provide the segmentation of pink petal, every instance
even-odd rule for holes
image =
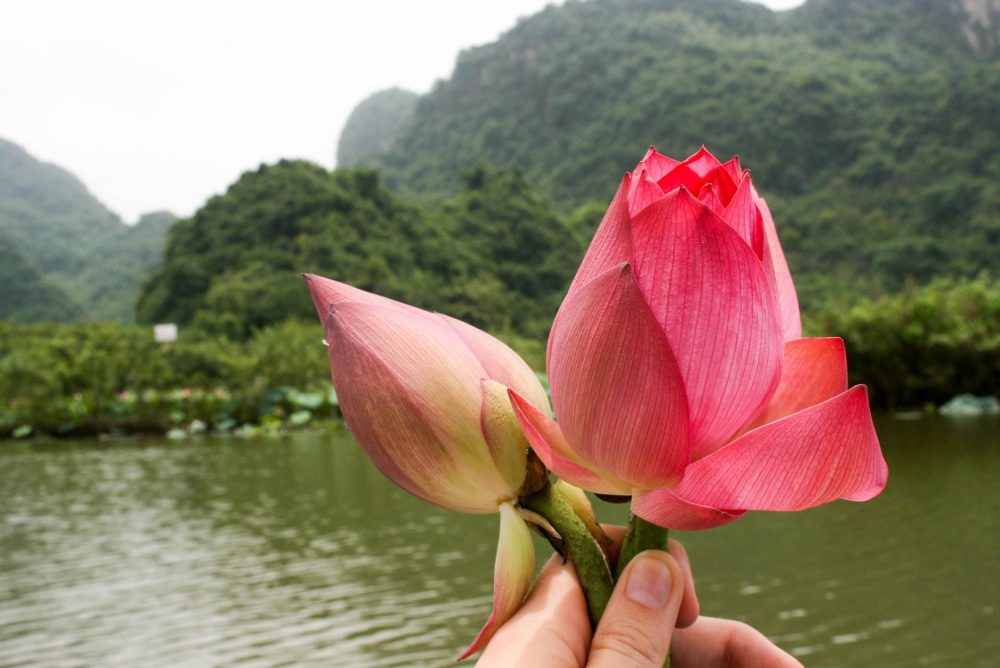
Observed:
[[[666,174],[679,164],[679,161],[673,159],[663,155],[656,151],[655,147],[651,146],[640,163],[640,166],[644,166],[650,177],[653,181],[658,181]]]
[[[744,241],[754,252],[758,259],[764,259],[764,231],[762,217],[752,193],[752,187],[748,172],[747,172],[721,217]]]
[[[331,307],[335,302],[347,301],[392,306],[415,312],[427,313],[406,304],[362,290],[346,284],[313,274],[303,274],[320,320],[325,324],[330,312]]]
[[[805,509],[841,498],[858,501],[871,499],[885,487],[888,472],[871,419],[866,387],[856,386],[831,399],[749,432],[719,450],[689,466],[681,483],[674,491],[689,502],[720,508],[793,511]]]
[[[692,193],[698,193],[707,181],[700,175],[695,172],[687,165],[682,163],[675,168],[658,181],[658,185],[663,193],[670,193],[684,187]]]
[[[486,377],[499,382],[513,389],[527,398],[540,409],[549,411],[549,403],[547,395],[536,374],[519,355],[502,342],[489,334],[455,318],[441,314],[434,314],[457,334],[482,365],[486,372]]]
[[[509,395],[517,417],[528,441],[534,451],[550,471],[560,478],[574,485],[594,492],[618,495],[631,495],[631,486],[626,482],[614,480],[603,472],[596,471],[580,462],[576,454],[572,452],[558,424],[514,391],[510,391]]]
[[[641,294],[630,265],[623,264],[608,270],[566,297],[556,317],[550,334],[547,364],[555,412],[570,445],[579,458],[621,480],[643,488],[667,486],[678,480],[690,458],[687,436],[687,403],[676,361],[664,335]]]
[[[320,320],[324,322],[329,314],[330,307],[333,303],[354,297],[353,301],[367,301],[370,294],[348,285],[320,276],[312,274],[302,274],[305,280]]]
[[[661,197],[664,193],[657,184],[649,175],[644,168],[640,166],[632,176],[629,192],[629,212],[630,216],[634,216],[647,206]]]
[[[703,145],[700,150],[682,162],[660,179],[658,183],[664,194],[684,186],[692,193],[698,193],[704,184],[711,181],[710,174],[722,165]]]
[[[721,166],[719,169],[727,174],[734,184],[739,184],[743,178],[744,170],[742,169],[738,155],[732,158]]]
[[[700,149],[685,160],[681,164],[687,167],[701,178],[704,178],[723,164],[703,145]]]
[[[765,200],[758,198],[757,202],[761,212],[769,255],[769,268],[773,273],[775,281],[782,335],[785,341],[801,338],[801,319],[796,291],[778,236],[773,218]]]
[[[644,519],[663,527],[680,530],[698,530],[712,528],[735,521],[744,515],[746,511],[728,511],[688,502],[680,498],[671,489],[662,488],[638,493],[633,497],[632,511]]]
[[[461,661],[485,647],[497,630],[517,612],[529,591],[534,572],[535,554],[530,529],[511,504],[505,503],[500,508],[501,525],[494,570],[494,600],[492,613],[485,625],[476,638],[457,660]]]
[[[806,338],[789,341],[784,344],[784,354],[781,380],[767,408],[747,427],[746,431],[782,418],[829,399],[847,390],[848,385],[846,352],[841,338]]]
[[[724,203],[731,200],[744,177],[744,172],[741,167],[738,156],[735,156],[715,170],[714,181],[720,186],[720,195]]]
[[[493,512],[498,500],[516,492],[505,482],[492,460],[480,426],[482,405],[480,382],[486,371],[454,332],[438,320],[389,306],[352,302],[336,302],[326,326],[333,380],[346,422],[363,449],[381,471],[410,493],[437,505],[467,512]]]
[[[629,261],[632,253],[628,194],[631,187],[631,174],[626,174],[591,242],[571,285],[568,294],[572,293],[597,276],[610,268]]]
[[[715,213],[720,216],[724,213],[725,208],[719,195],[720,189],[718,185],[711,183],[703,185],[697,197],[702,203]]]
[[[711,451],[763,410],[777,386],[781,369],[782,343],[773,296],[762,265],[751,249],[728,225],[683,189],[666,195],[632,220],[635,254],[635,270],[641,290],[654,315],[665,332],[680,369],[689,404],[692,453],[695,459]]]

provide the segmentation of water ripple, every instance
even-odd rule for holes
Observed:
[[[449,666],[488,615],[497,517],[452,514],[417,502],[388,483],[349,441],[307,436],[246,442],[0,444],[0,667],[73,668],[98,665],[158,668],[169,666]],[[838,503],[803,514],[753,514],[720,530],[678,535],[691,552],[704,612],[749,621],[812,666],[997,665],[1000,638],[995,631],[1000,565],[1000,500],[994,483],[1000,476],[995,427],[979,432],[928,419],[879,425],[893,474],[885,494],[869,504]]]

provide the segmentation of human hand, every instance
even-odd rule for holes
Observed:
[[[543,666],[547,668],[662,668],[669,649],[672,667],[801,668],[801,664],[748,625],[729,620],[701,617],[687,553],[679,542],[669,540],[669,553],[651,550],[638,554],[625,570],[596,631],[592,633],[583,593],[571,565],[555,555],[547,562],[523,607],[494,636],[477,664],[477,668],[508,668],[512,666]],[[619,545],[624,529],[606,526],[608,533]]]

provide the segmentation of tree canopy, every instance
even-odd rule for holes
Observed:
[[[341,169],[331,172],[308,162],[283,161],[245,174],[223,195],[213,198],[191,218],[179,222],[171,229],[164,263],[144,284],[137,307],[140,321],[191,323],[236,338],[244,338],[257,328],[292,317],[314,317],[299,272],[316,273],[425,308],[443,311],[490,329],[545,333],[540,321],[551,315],[584,243],[518,175],[479,165],[468,173],[463,191],[433,210],[410,203],[386,190],[373,171]]]

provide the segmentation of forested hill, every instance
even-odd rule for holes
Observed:
[[[573,219],[560,219],[518,175],[478,166],[466,172],[460,191],[432,211],[386,191],[373,171],[342,169],[330,173],[320,166],[300,161],[281,161],[242,175],[224,194],[213,197],[190,218],[177,222],[170,232],[164,262],[143,285],[137,308],[139,322],[176,322],[240,340],[256,330],[291,317],[313,320],[315,314],[299,273],[318,273],[426,308],[442,311],[493,331],[512,331],[542,340],[587,239]]]
[[[413,118],[388,153],[377,160],[389,173],[389,183],[421,192],[451,191],[463,168],[481,156],[525,170],[546,193],[570,204],[609,193],[643,146],[652,143],[671,153],[689,153],[705,142],[722,154],[739,152],[773,191],[796,192],[841,170],[886,137],[880,133],[919,123],[917,101],[932,101],[968,86],[986,92],[997,68],[996,33],[1000,20],[1000,5],[990,0],[811,0],[795,10],[779,13],[742,0],[590,0],[551,7],[521,22],[496,42],[461,53],[452,76],[419,101]],[[973,120],[976,110],[970,109],[956,122]],[[893,112],[908,106],[913,116]],[[942,82],[957,76],[971,81]]]
[[[64,315],[58,319],[82,318],[128,321],[132,319],[132,308],[141,278],[161,261],[166,228],[175,220],[171,214],[163,212],[144,217],[137,225],[129,227],[97,200],[75,176],[61,167],[40,161],[12,142],[0,138],[0,234],[6,238],[5,245],[33,270],[25,272],[8,272],[9,289],[0,295],[0,306],[5,318],[20,320],[38,320],[38,310],[14,299],[15,295],[38,294],[34,286],[36,276],[45,277],[46,290],[63,294],[57,301],[77,304],[70,309],[58,308],[53,311]]]
[[[923,281],[936,274],[973,274],[990,266],[1000,247],[1000,127],[1000,64],[996,47],[1000,5],[994,0],[812,0],[792,11],[778,12],[737,0],[589,0],[551,7],[519,23],[496,42],[461,53],[451,77],[419,100],[413,117],[387,151],[368,160],[382,169],[389,187],[435,197],[455,190],[462,170],[480,158],[522,170],[530,183],[566,211],[590,199],[607,203],[623,172],[633,166],[648,144],[681,158],[704,144],[720,156],[739,153],[777,213],[793,267],[809,300],[831,287],[896,288],[909,278]]]
[[[67,294],[46,279],[36,265],[26,258],[8,238],[0,234],[0,285],[3,289],[0,293],[0,320],[10,319],[25,322],[63,322],[78,319],[82,314],[81,308],[69,298]]]

